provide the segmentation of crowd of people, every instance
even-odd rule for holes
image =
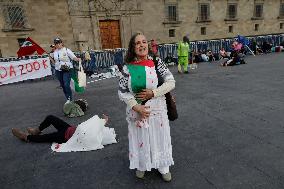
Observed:
[[[266,53],[275,52],[279,52],[284,50],[284,42],[281,43],[280,46],[273,47],[273,45],[272,44],[267,42],[267,41],[260,42],[256,42],[255,38],[253,41],[252,39],[252,44],[250,45],[251,49],[249,49],[249,47],[244,45],[240,42],[236,40],[232,42],[231,46],[227,49],[223,47],[220,49],[218,53],[214,52],[213,53],[211,49],[204,50],[198,49],[196,51],[192,50],[189,48],[188,52],[183,51],[187,54],[188,53],[187,58],[189,63],[192,64],[192,63],[209,62],[223,60],[223,59],[226,61],[221,63],[221,65],[228,66],[240,64],[246,63],[245,62],[243,58],[248,53],[256,55]],[[177,51],[178,57],[178,65],[184,65],[184,55],[180,55],[183,43],[179,42],[178,45]],[[166,60],[171,59],[171,57],[166,57]],[[179,73],[180,72],[180,68],[178,68]]]

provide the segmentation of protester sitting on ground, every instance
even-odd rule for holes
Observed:
[[[265,40],[262,44],[262,47],[261,48],[264,53],[268,53],[271,52],[272,44],[271,44],[266,41]]]
[[[256,45],[256,54],[263,54],[263,52],[259,45]]]
[[[197,51],[198,52],[193,52],[194,62],[196,63],[203,62],[201,55],[201,52],[199,48]]]
[[[226,59],[224,58],[230,59],[230,57],[227,52],[226,52],[224,47],[223,46],[219,52],[221,57],[221,58]]]
[[[68,141],[71,138],[75,131],[77,127],[76,126],[72,126],[61,119],[53,115],[48,115],[43,121],[40,125],[39,127],[34,128],[28,127],[27,130],[28,134],[16,128],[12,128],[12,132],[14,136],[23,141],[27,142],[46,143],[50,143],[54,142],[59,143],[64,143]],[[52,124],[57,131],[52,133],[45,134],[41,134],[43,130],[49,127]],[[107,123],[109,118],[105,115],[103,113],[103,119],[105,119],[105,123]]]
[[[226,62],[221,63],[221,66],[232,66],[241,64],[245,64],[246,63],[243,58],[242,59],[239,55],[239,52],[236,50],[231,52],[231,57],[230,59],[225,61]]]
[[[164,59],[166,60],[164,60],[167,65],[172,65],[176,64],[176,60],[173,58],[171,53],[168,53],[166,58]]]
[[[220,59],[219,53],[213,53],[213,56],[216,62],[217,61]]]
[[[260,47],[260,43],[255,40],[257,39],[253,39],[252,44],[252,50],[254,53],[254,54],[258,55],[259,54],[263,54],[263,52],[261,48]]]
[[[201,54],[202,60],[202,61],[207,62],[209,61],[209,58],[206,54],[205,50],[203,50]]]
[[[210,61],[215,61],[214,55],[213,54],[211,50],[208,50],[206,54],[208,58],[208,61],[212,62]]]

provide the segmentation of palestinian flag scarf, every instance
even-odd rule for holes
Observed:
[[[138,61],[132,62],[129,64],[127,66],[131,79],[131,86],[132,92],[136,94],[137,93],[141,92],[143,89],[150,88],[156,88],[157,84],[157,77],[155,71],[155,66],[153,61],[151,60],[141,60],[143,61]],[[138,103],[141,103],[141,101],[137,100]]]

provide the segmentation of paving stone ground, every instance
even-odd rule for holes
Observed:
[[[122,188],[149,189],[155,188],[184,189],[284,189],[284,60],[284,53],[263,55],[245,57],[248,64],[231,67],[220,67],[219,62],[207,63],[200,63],[198,68],[187,75],[178,75],[175,67],[171,68],[176,80],[176,88],[174,92],[176,94],[179,119],[171,123],[171,132],[175,165],[170,168],[174,179],[169,183],[163,182],[158,172],[154,170],[148,173],[143,181],[135,178],[134,170],[129,170],[127,128],[125,117],[125,105],[119,101],[117,94],[118,83],[116,78],[108,79],[89,84],[86,93],[74,97],[79,98],[85,98],[89,103],[90,107],[85,116],[71,119],[63,116],[62,107],[65,101],[62,91],[56,88],[59,84],[57,80],[50,79],[0,86],[0,189],[64,189],[111,188],[118,189]],[[69,153],[53,153],[50,148],[50,144],[35,144],[22,142],[13,137],[11,133],[11,127],[17,127],[23,129],[30,126],[36,126],[49,114],[59,116],[71,124],[76,125],[96,114],[107,113],[110,117],[109,127],[114,127],[118,135],[117,138],[119,142],[96,151]]]

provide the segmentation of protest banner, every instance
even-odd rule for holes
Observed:
[[[31,79],[35,79],[44,77],[52,74],[51,70],[50,61],[48,57],[44,58],[30,59],[22,60],[18,60],[6,62],[0,62],[0,85],[3,85]]]

